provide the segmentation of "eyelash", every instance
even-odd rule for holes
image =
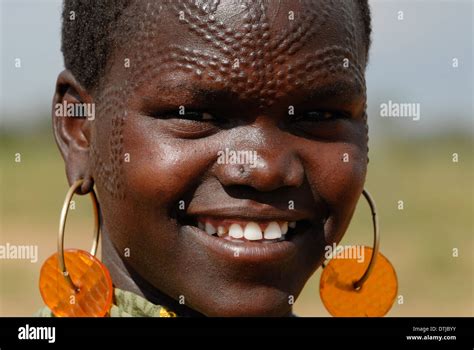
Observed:
[[[347,112],[337,111],[320,110],[318,111],[310,111],[300,115],[295,116],[293,120],[298,121],[321,122],[340,119],[346,119],[351,117]]]
[[[158,113],[153,113],[152,116],[156,118],[173,119],[181,119],[194,121],[199,122],[214,122],[218,120],[213,115],[208,112],[196,111],[186,111],[184,114],[174,111],[170,112]]]
[[[349,113],[341,111],[316,110],[318,111],[310,111],[296,116],[292,116],[291,120],[295,122],[322,122],[340,119],[345,119],[350,118]],[[154,114],[153,117],[157,118],[161,118],[174,119],[172,118],[188,120],[198,122],[217,122],[220,120],[211,114],[207,112],[197,111],[187,111],[183,114],[173,111],[174,112],[169,112]]]

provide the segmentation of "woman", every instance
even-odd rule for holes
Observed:
[[[234,316],[284,316],[292,314],[292,305],[307,281],[324,260],[325,247],[341,240],[348,226],[365,182],[367,159],[366,99],[364,74],[370,42],[370,15],[366,1],[177,1],[152,2],[140,1],[111,1],[101,4],[66,0],[64,5],[62,46],[66,70],[59,75],[53,102],[53,121],[55,137],[65,162],[69,183],[83,179],[79,193],[86,194],[96,185],[102,213],[103,260],[118,291],[150,305],[161,305],[179,315]],[[54,106],[72,104],[94,106],[95,115],[81,118],[65,118],[56,114]]]

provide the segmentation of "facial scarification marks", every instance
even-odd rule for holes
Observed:
[[[130,89],[136,87],[143,83],[143,79],[154,79],[165,70],[180,70],[191,73],[200,78],[218,82],[244,99],[250,98],[258,99],[261,108],[272,105],[276,98],[289,93],[303,83],[308,73],[302,68],[302,62],[306,63],[309,58],[321,73],[355,74],[357,82],[365,89],[363,69],[359,63],[354,21],[349,15],[346,2],[334,0],[319,1],[309,0],[299,0],[300,8],[294,21],[289,21],[287,29],[276,33],[271,33],[264,1],[238,1],[242,8],[240,25],[233,29],[215,18],[214,12],[218,7],[219,1],[206,2],[202,0],[176,0],[155,5],[148,3],[145,18],[134,31],[136,42],[141,43],[139,50],[131,50],[133,66]],[[339,50],[322,49],[303,59],[295,60],[294,55],[301,50],[308,40],[318,34],[330,16],[339,15],[343,13],[346,37]],[[217,55],[183,46],[172,44],[157,51],[152,39],[161,32],[156,23],[173,20],[182,24],[182,28],[194,34],[197,40],[201,40],[210,45]],[[351,62],[349,69],[341,70],[344,58],[348,58]],[[158,16],[166,8],[167,16]],[[333,6],[342,12],[331,11]],[[154,17],[149,16],[150,12],[154,13]]]
[[[98,108],[97,112],[99,116],[111,115],[111,133],[110,137],[107,141],[103,140],[96,140],[96,142],[107,142],[107,148],[109,152],[108,161],[105,160],[95,146],[95,142],[92,143],[90,148],[92,165],[95,170],[96,181],[115,199],[122,199],[124,196],[123,173],[123,162],[124,158],[123,139],[123,130],[126,110],[124,105],[122,96],[123,92],[123,88],[109,88],[103,92],[97,102]]]
[[[286,66],[286,71],[279,71],[276,76],[283,81],[281,84],[286,85],[292,85],[296,87],[304,83],[312,83],[314,80],[325,79],[330,75],[340,74],[341,75],[346,75],[354,80],[355,84],[359,89],[360,93],[364,94],[365,81],[361,66],[355,62],[346,68],[343,64],[343,56],[354,62],[352,53],[340,46],[334,45],[319,51],[305,55],[304,59],[299,60],[293,65]]]
[[[128,93],[148,81],[158,78],[161,73],[168,71],[180,71],[187,72],[201,79],[212,81],[232,91],[242,99],[256,99],[261,108],[269,107],[279,98],[289,94],[302,85],[337,74],[353,79],[365,98],[365,77],[360,55],[360,45],[363,41],[361,33],[357,31],[352,7],[357,5],[347,1],[335,0],[298,0],[294,21],[289,21],[286,29],[277,32],[271,30],[265,0],[238,0],[242,10],[237,28],[231,27],[216,18],[215,13],[219,6],[220,0],[175,0],[160,2],[137,2],[140,11],[125,13],[123,17],[144,13],[142,21],[134,19],[124,20],[124,30],[134,34],[130,37],[118,34],[118,47],[124,48],[132,67],[125,73],[127,77],[122,86],[104,91],[101,101],[109,99],[109,107],[103,107],[99,114],[112,114],[112,136],[109,143],[110,163],[100,158],[96,149],[92,150],[99,180],[103,182],[107,191],[117,198],[123,198],[122,170],[123,156],[123,132],[126,116],[122,113],[126,110]],[[157,48],[156,41],[162,33],[161,22],[175,21],[181,25],[182,30],[191,32],[196,39],[208,44],[212,50],[204,51],[175,44]],[[326,23],[334,15],[342,18],[345,36],[344,42],[307,53],[300,58],[294,56],[313,38],[324,29]],[[349,67],[344,67],[344,58],[349,59]],[[133,38],[133,42],[125,42],[123,38]]]
[[[289,93],[295,88],[301,85],[307,72],[295,68],[301,66],[300,62],[290,64],[290,58],[302,49],[307,42],[321,30],[329,17],[336,14],[331,12],[335,5],[345,9],[345,16],[349,24],[345,24],[346,34],[345,45],[341,45],[339,50],[327,51],[329,50],[316,51],[311,59],[320,59],[322,64],[314,63],[323,72],[333,73],[337,71],[346,74],[352,73],[359,77],[355,80],[363,85],[363,69],[358,62],[358,48],[354,47],[358,42],[354,37],[355,25],[343,3],[339,4],[336,0],[317,1],[311,0],[298,0],[301,10],[296,11],[297,20],[289,21],[288,28],[275,35],[271,32],[264,0],[250,1],[238,1],[242,8],[241,17],[243,24],[235,28],[230,27],[215,18],[214,12],[219,6],[218,0],[208,4],[203,1],[189,0],[177,0],[166,4],[175,19],[176,17],[185,29],[195,34],[196,38],[209,44],[219,55],[211,55],[204,52],[174,45],[168,46],[167,54],[151,68],[154,77],[165,69],[180,69],[193,73],[197,76],[221,83],[243,99],[251,98],[258,99],[261,108],[273,105],[276,98]],[[343,64],[344,57],[352,60],[351,69],[344,71],[339,69]],[[331,58],[320,53],[332,54]]]
[[[274,57],[281,61],[285,59],[285,53],[288,55],[292,55],[302,48],[305,42],[314,35],[322,28],[329,17],[331,9],[335,2],[331,0],[317,2],[310,0],[301,0],[300,2],[303,11],[299,11],[295,20],[289,22],[289,29],[283,32],[272,41],[270,48],[273,52]]]
[[[349,47],[354,47],[352,50],[353,59],[350,58],[351,66],[355,64],[360,64],[360,49],[359,45],[363,40],[363,35],[360,30],[363,24],[359,25],[359,30],[357,31],[355,23],[355,19],[350,15],[350,11],[349,6],[358,6],[353,2],[347,2],[343,1],[342,5],[340,10],[345,28],[345,45]],[[366,100],[365,77],[363,68],[359,65],[357,68],[358,75],[362,85],[364,87],[362,91],[364,95],[364,99]],[[364,115],[366,139],[366,146],[367,162],[369,161],[368,154],[369,150],[368,145],[369,138],[368,133],[368,129],[367,116],[366,112],[367,104],[365,104]]]

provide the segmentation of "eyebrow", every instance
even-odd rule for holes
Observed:
[[[303,87],[299,90],[304,97],[299,101],[302,103],[308,103],[314,101],[332,100],[333,101],[339,99],[346,103],[351,103],[358,100],[364,96],[364,90],[362,86],[354,80],[342,79],[338,78],[325,82],[315,82],[307,87]],[[203,84],[176,83],[178,84],[160,85],[155,88],[151,94],[142,96],[143,100],[148,101],[156,101],[157,96],[164,95],[166,100],[175,97],[175,91],[180,90],[185,92],[197,100],[202,101],[219,101],[235,99],[239,100],[239,93],[235,91],[229,86],[215,86]],[[297,89],[291,91],[294,93]]]
[[[218,101],[221,99],[225,99],[238,98],[238,93],[234,91],[229,87],[217,86],[208,86],[199,84],[180,83],[176,84],[162,85],[156,87],[151,94],[142,96],[142,99],[146,101],[151,101],[156,100],[158,95],[165,94],[167,101],[171,95],[172,99],[175,95],[176,91],[182,91],[194,98],[198,100],[207,101]]]
[[[303,102],[307,102],[311,100],[336,99],[342,99],[348,101],[353,101],[358,99],[364,96],[364,87],[360,84],[353,80],[341,79],[337,79],[321,84],[315,84],[309,89],[304,88],[303,90],[306,90],[305,94],[307,97]]]

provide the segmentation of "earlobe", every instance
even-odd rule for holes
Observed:
[[[93,178],[89,153],[91,139],[92,123],[95,118],[95,110],[93,100],[91,96],[80,84],[69,70],[65,70],[59,74],[56,84],[56,89],[53,97],[52,106],[52,122],[55,139],[59,149],[65,162],[68,181],[70,185],[80,178],[85,179],[80,192],[85,193],[89,192],[93,185]],[[92,110],[93,115],[90,115]]]

